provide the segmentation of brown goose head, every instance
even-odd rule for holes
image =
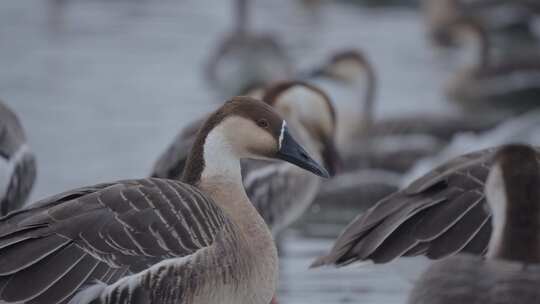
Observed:
[[[335,110],[329,97],[320,89],[307,83],[300,81],[288,81],[275,84],[267,88],[262,100],[274,107],[279,113],[291,120],[298,121],[313,140],[322,158],[327,169],[331,176],[335,175],[342,168],[341,159],[334,140],[336,135],[336,115]]]
[[[350,83],[356,82],[363,77],[369,77],[372,73],[372,67],[366,56],[359,50],[353,49],[339,52],[333,55],[328,62],[317,68],[310,73],[310,76],[314,77],[321,76],[330,78],[339,81]]]
[[[199,131],[186,165],[184,172],[184,181],[193,184],[198,184],[204,172],[214,172],[211,174],[228,174],[227,170],[238,167],[239,175],[239,165],[238,160],[244,158],[267,159],[280,159],[289,162],[323,177],[329,177],[328,172],[313,160],[308,154],[293,138],[288,131],[287,124],[269,105],[249,97],[235,97],[222,106],[210,116]],[[220,170],[225,172],[216,172]]]
[[[540,263],[540,167],[537,152],[529,146],[521,145],[509,145],[500,149],[496,155],[494,164],[491,169],[485,187],[486,197],[492,211],[492,220],[493,230],[490,241],[488,255],[489,257],[533,263]]]

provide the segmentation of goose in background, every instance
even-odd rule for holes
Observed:
[[[508,43],[519,39],[522,43],[525,41],[535,40],[532,26],[536,15],[540,12],[539,5],[535,1],[505,0],[500,1],[484,0],[422,0],[422,7],[428,32],[428,37],[433,44],[439,47],[451,47],[455,45],[454,36],[450,33],[448,25],[463,19],[471,19],[476,21],[489,32],[491,36],[505,37],[501,42]]]
[[[276,38],[269,34],[254,33],[250,30],[249,17],[249,0],[234,0],[234,7],[234,28],[219,44],[215,51],[210,57],[205,68],[205,77],[211,87],[215,89],[220,97],[227,98],[243,93],[251,88],[264,86],[276,81],[290,79],[293,72],[292,63],[286,51]]]
[[[402,256],[425,256],[431,259],[441,259],[461,252],[479,255],[484,254],[488,248],[488,242],[492,234],[492,227],[490,220],[492,213],[486,201],[484,189],[489,170],[493,166],[494,156],[499,149],[494,147],[462,155],[432,170],[413,182],[406,188],[388,196],[364,213],[360,215],[347,226],[338,238],[328,254],[317,259],[312,266],[331,265],[343,266],[354,262],[371,260],[376,263],[386,263]],[[540,161],[540,148],[536,148],[536,156]]]
[[[35,182],[36,176],[36,163],[34,155],[30,151],[23,128],[18,118],[14,112],[7,107],[7,105],[0,101],[0,215],[4,215],[11,211],[21,208],[26,201]]]
[[[455,134],[463,132],[479,132],[491,128],[499,122],[499,117],[462,115],[458,114],[436,115],[429,115],[421,114],[398,117],[376,118],[374,114],[377,84],[375,70],[367,57],[362,51],[355,49],[339,51],[324,64],[310,72],[305,77],[328,93],[336,105],[338,120],[338,135],[337,140],[338,146],[344,157],[344,169],[348,170],[368,167],[388,170],[394,172],[404,173],[419,159],[435,153],[441,149]]]
[[[343,157],[343,172],[332,179],[324,181],[314,203],[322,210],[326,208],[335,208],[337,203],[343,208],[355,206],[355,210],[365,210],[381,199],[399,189],[401,182],[401,175],[411,169],[417,161],[437,153],[456,134],[462,132],[479,132],[490,128],[498,123],[498,118],[461,115],[414,115],[375,119],[374,113],[377,84],[375,70],[366,55],[361,50],[351,49],[338,52],[324,64],[308,73],[305,77],[325,90],[336,103],[338,122],[338,147]]]
[[[250,160],[242,161],[242,175],[244,187],[249,198],[270,228],[272,233],[276,236],[300,217],[311,204],[319,189],[321,179],[294,166],[282,163]],[[273,84],[264,90],[262,100],[269,104],[287,120],[290,130],[315,160],[323,162],[333,176],[339,166],[340,160],[334,144],[336,117],[332,103],[326,94],[314,86],[298,81],[287,81]],[[185,156],[193,144],[195,135],[194,131],[203,120],[198,120],[180,132],[167,150],[163,153],[155,164],[152,176],[164,178],[175,179],[182,174],[186,160]],[[259,90],[251,94],[260,94]]]
[[[494,303],[503,304],[526,303],[537,303],[540,297],[540,241],[538,237],[540,233],[540,168],[537,151],[528,146],[512,145],[501,148],[496,154],[494,162],[489,172],[484,192],[492,214],[490,220],[493,231],[489,240],[485,258],[468,254],[461,254],[436,262],[422,275],[409,296],[407,304],[447,304],[459,302],[468,303]]]
[[[459,71],[449,80],[446,90],[448,98],[468,110],[502,111],[518,113],[539,107],[538,98],[540,92],[540,57],[519,56],[508,59],[495,59],[491,51],[489,38],[484,29],[479,24],[469,20],[463,20],[450,25],[450,30],[453,36],[464,48],[463,52],[472,62],[467,66]]]
[[[540,146],[540,109],[539,109],[510,119],[498,125],[494,129],[476,134],[470,133],[457,134],[454,138],[446,147],[436,154],[420,160],[403,176],[401,183],[406,185],[413,181],[432,169],[460,155],[472,152],[476,150],[513,143],[526,143],[531,145]]]
[[[0,303],[93,303],[250,303],[269,304],[275,292],[278,272],[278,258],[271,233],[247,197],[241,182],[240,158],[282,159],[321,176],[329,176],[290,135],[286,122],[265,103],[246,97],[235,97],[210,115],[199,131],[188,160],[182,181],[152,178],[119,181],[75,189],[42,200],[28,208],[11,213],[0,220]]]

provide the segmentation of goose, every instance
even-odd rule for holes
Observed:
[[[458,39],[462,45],[470,49],[474,54],[473,63],[467,67],[462,69],[449,79],[446,89],[446,94],[450,100],[468,110],[508,111],[520,113],[538,107],[538,98],[540,91],[540,60],[526,56],[522,56],[518,59],[502,59],[497,62],[490,51],[490,42],[485,30],[478,24],[469,20],[455,22],[450,26],[452,35]]]
[[[476,133],[494,127],[499,121],[498,117],[458,115],[413,115],[375,119],[374,111],[377,84],[375,70],[367,56],[359,49],[347,49],[336,53],[323,65],[307,73],[304,77],[326,91],[336,103],[338,122],[337,144],[344,157],[344,166],[346,170],[359,168],[369,165],[370,167],[389,170],[393,172],[405,172],[419,159],[437,152],[457,133],[466,132]]]
[[[104,183],[72,190],[42,200],[26,209],[15,211],[0,219],[0,303],[75,303],[79,304],[148,303],[250,303],[269,304],[274,294],[278,275],[278,261],[276,249],[270,232],[248,199],[241,182],[240,158],[282,159],[324,177],[328,176],[326,170],[316,163],[289,133],[287,123],[266,104],[248,97],[235,97],[210,115],[200,130],[188,160],[182,180],[147,178]]]
[[[512,37],[520,36],[520,38],[533,39],[532,26],[533,21],[538,11],[538,5],[531,1],[507,1],[475,0],[471,1],[463,0],[422,0],[422,7],[428,29],[428,34],[429,38],[434,45],[441,47],[452,47],[455,43],[449,30],[448,25],[462,19],[472,19],[481,24],[490,33]]]
[[[233,30],[221,41],[215,51],[209,58],[205,68],[205,77],[210,86],[214,88],[221,97],[228,98],[246,91],[251,88],[267,85],[273,82],[291,78],[293,72],[292,63],[286,51],[275,36],[265,33],[254,33],[249,28],[249,0],[234,0],[235,25]]]
[[[308,209],[319,189],[321,179],[300,169],[295,166],[283,163],[251,160],[242,161],[242,171],[243,183],[249,198],[270,228],[274,236],[278,239],[281,232],[297,220]],[[309,84],[299,81],[286,81],[275,83],[266,88],[263,95],[262,100],[269,104],[288,121],[290,131],[306,149],[315,160],[324,162],[331,175],[335,174],[340,165],[340,159],[333,141],[336,123],[334,110],[331,101],[323,91]],[[183,170],[186,160],[185,156],[193,143],[194,131],[201,120],[197,120],[179,133],[169,147],[161,156],[155,164],[152,176],[163,178],[177,178]]]
[[[490,220],[492,214],[483,191],[489,171],[494,162],[494,156],[499,149],[495,146],[459,156],[437,167],[414,181],[407,187],[386,197],[351,222],[338,237],[329,253],[320,257],[313,263],[313,267],[324,265],[334,265],[341,266],[360,261],[371,261],[375,263],[387,263],[402,256],[425,256],[430,259],[441,259],[459,253],[484,254],[488,248],[488,242],[492,233],[492,226]],[[540,147],[535,147],[536,157],[540,162]]]
[[[437,153],[429,157],[423,158],[416,162],[414,166],[403,175],[400,184],[405,185],[419,177],[439,165],[457,156],[481,149],[513,143],[526,143],[532,145],[540,145],[540,108],[506,120],[490,130],[476,134],[465,133],[456,135],[445,147]]]
[[[0,215],[4,215],[23,206],[28,197],[36,179],[36,163],[35,158],[28,145],[24,130],[16,114],[4,103],[0,100]]]
[[[470,303],[495,303],[502,304],[525,303],[537,303],[540,298],[540,241],[540,174],[537,151],[528,146],[520,145],[509,145],[497,151],[485,185],[484,191],[488,205],[492,211],[491,224],[494,230],[489,240],[485,258],[469,254],[460,254],[434,263],[422,274],[409,296],[407,304],[447,304],[459,302]]]
[[[449,139],[454,132],[465,130],[474,131],[488,127],[487,122],[470,123],[471,120],[454,117],[405,117],[386,119],[374,119],[374,111],[377,82],[374,68],[367,56],[360,49],[347,49],[337,52],[322,65],[304,74],[303,78],[325,90],[336,103],[338,121],[337,147],[343,158],[342,173],[324,182],[313,204],[323,208],[335,208],[337,203],[344,206],[371,206],[381,198],[399,189],[400,175],[412,167],[417,160],[436,153],[442,146],[443,140]],[[354,203],[362,200],[362,204]]]

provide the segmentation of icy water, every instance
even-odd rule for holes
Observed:
[[[230,25],[229,1],[197,0],[97,0],[22,0],[0,2],[0,96],[18,113],[26,128],[30,143],[38,158],[39,166],[38,182],[32,196],[33,201],[48,195],[79,186],[124,178],[144,177],[148,173],[154,160],[181,127],[193,118],[213,108],[219,102],[204,84],[200,68],[219,37]],[[425,42],[420,14],[412,9],[382,8],[368,9],[341,3],[324,5],[320,10],[307,11],[293,0],[257,0],[254,21],[256,29],[272,31],[282,37],[299,66],[304,67],[318,62],[335,49],[354,46],[363,48],[373,60],[381,81],[377,111],[380,116],[417,112],[439,112],[456,110],[444,102],[440,92],[448,72]],[[417,272],[419,263],[407,260],[384,267],[365,266],[343,269],[306,270],[312,259],[330,246],[332,240],[302,236],[300,232],[290,231],[284,240],[280,289],[280,303],[365,303],[382,304],[403,303],[412,282],[410,272]],[[336,223],[329,228],[335,234],[344,223]]]

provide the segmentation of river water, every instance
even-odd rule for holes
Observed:
[[[231,25],[229,1],[197,0],[21,0],[23,1],[0,1],[0,97],[18,113],[25,126],[31,146],[38,158],[39,171],[37,184],[32,195],[32,200],[75,187],[116,179],[142,177],[148,174],[153,162],[181,127],[195,117],[212,109],[219,101],[204,83],[201,67],[219,37]],[[333,50],[345,47],[362,47],[373,61],[381,82],[378,96],[377,115],[384,116],[421,112],[446,112],[456,110],[444,101],[440,91],[449,70],[425,40],[421,15],[413,8],[364,8],[347,3],[325,2],[319,9],[307,10],[295,0],[256,0],[254,26],[259,30],[274,32],[282,38],[299,67],[307,67],[319,62]],[[280,295],[280,303],[367,303],[380,304],[403,303],[421,262],[406,260],[386,266],[365,266],[340,269],[306,270],[312,259],[329,248],[332,240],[312,236],[308,237],[292,229],[284,238]],[[337,233],[344,223],[335,223],[331,234]]]

